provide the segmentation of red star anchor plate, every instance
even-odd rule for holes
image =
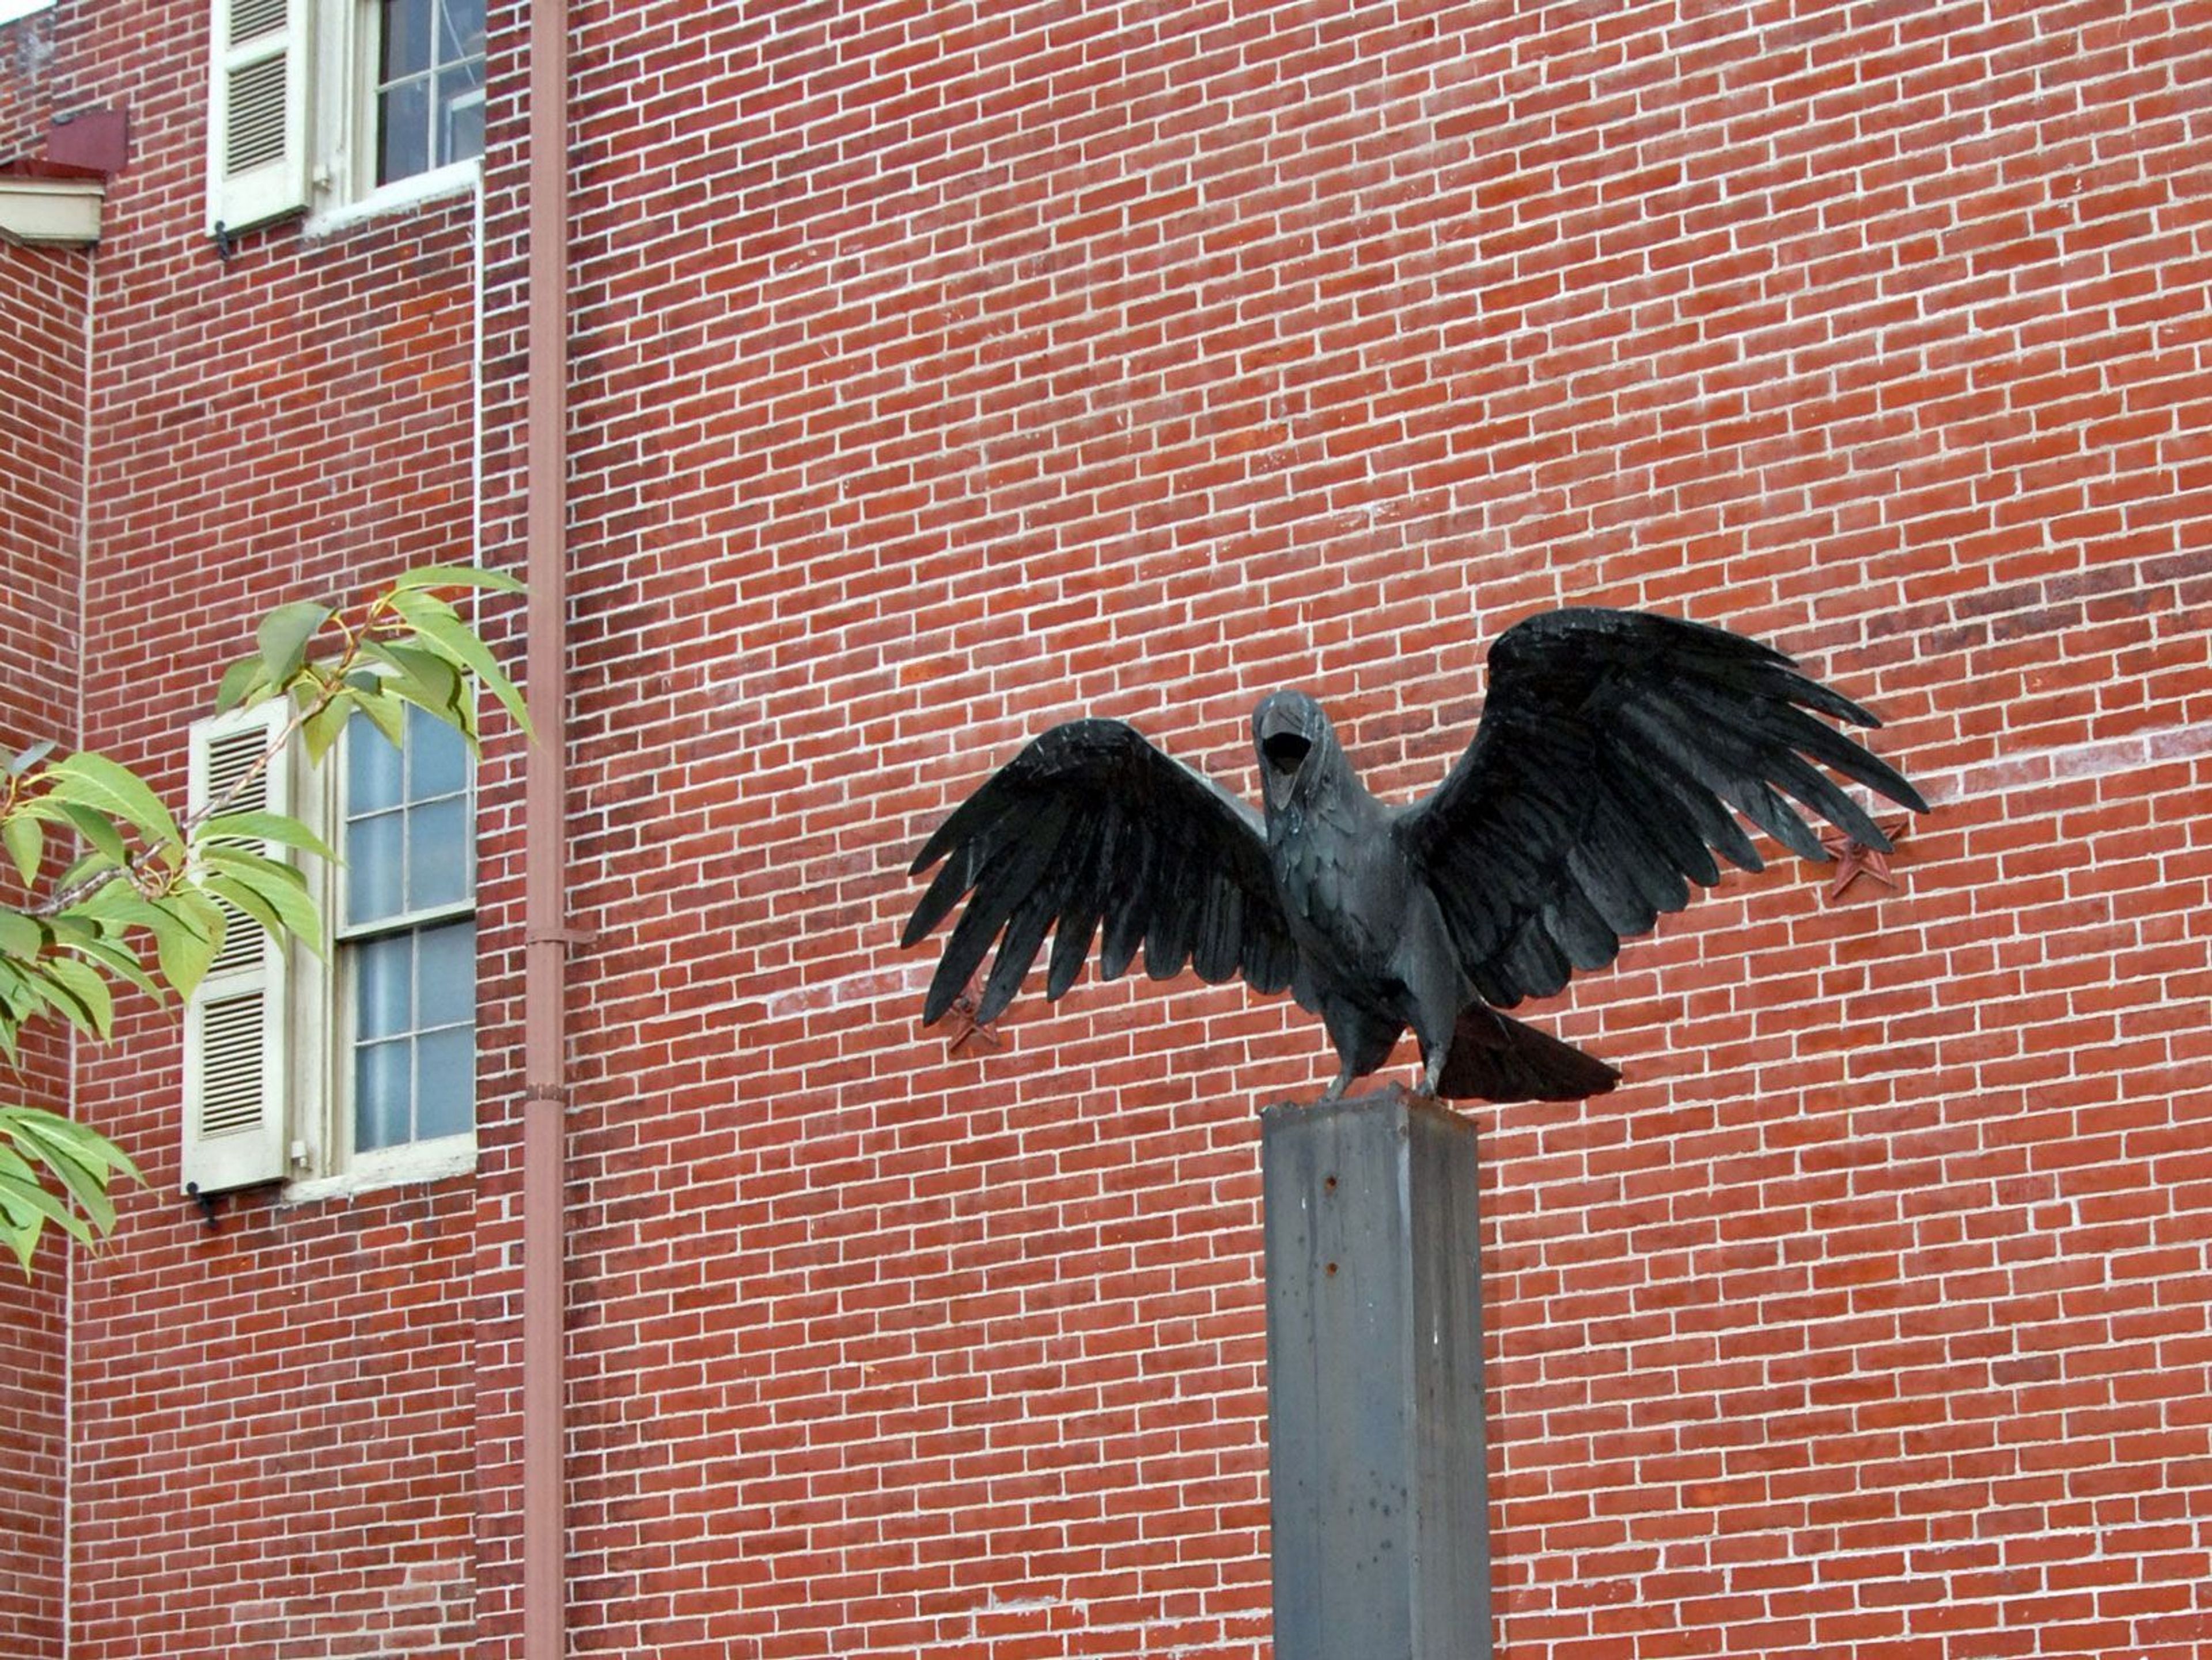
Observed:
[[[1911,821],[1907,818],[1899,818],[1878,825],[1892,843],[1892,852],[1871,847],[1832,829],[1821,834],[1822,847],[1838,864],[1836,873],[1826,889],[1826,897],[1831,902],[1838,901],[1860,877],[1868,877],[1893,890],[1899,885],[1892,863],[1893,848],[1904,839]]]

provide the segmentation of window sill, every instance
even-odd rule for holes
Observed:
[[[279,1202],[289,1207],[351,1197],[395,1187],[422,1184],[476,1172],[477,1160],[476,1136],[471,1133],[357,1154],[347,1170],[337,1174],[288,1183],[282,1190]]]
[[[476,159],[453,163],[381,187],[359,201],[311,212],[303,225],[303,234],[311,240],[336,234],[365,223],[434,202],[475,193],[481,182],[481,163]]]

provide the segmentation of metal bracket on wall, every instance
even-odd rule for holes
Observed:
[[[217,1196],[202,1191],[197,1182],[186,1184],[186,1194],[201,1211],[207,1231],[211,1233],[222,1232],[216,1201]]]
[[[581,950],[595,945],[597,938],[596,932],[565,927],[526,935],[526,945],[557,944],[568,950]]]

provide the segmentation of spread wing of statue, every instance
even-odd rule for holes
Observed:
[[[1716,854],[1749,872],[1762,865],[1743,820],[1809,860],[1826,856],[1802,806],[1869,848],[1887,850],[1888,838],[1821,766],[1917,812],[1927,806],[1905,776],[1816,714],[1873,727],[1873,714],[1801,673],[1783,654],[1726,630],[1647,612],[1568,608],[1529,617],[1502,635],[1489,654],[1486,702],[1474,739],[1433,794],[1401,806],[1376,800],[1354,774],[1319,702],[1298,690],[1272,693],[1252,717],[1264,815],[1114,720],[1083,719],[1051,727],[984,782],[931,836],[913,864],[916,876],[943,861],[904,931],[905,946],[921,941],[967,897],[924,1000],[925,1021],[943,1016],[998,946],[974,1012],[979,1024],[1003,1012],[1052,934],[1045,992],[1057,1000],[1097,947],[1099,976],[1117,978],[1139,958],[1156,979],[1190,968],[1210,983],[1240,976],[1261,993],[1288,991],[1322,1021],[1341,1064],[1328,1098],[1381,1066],[1408,1026],[1421,1048],[1424,1092],[1456,1098],[1571,1100],[1611,1089],[1620,1074],[1576,1048],[1498,1012],[1613,961],[1621,945],[1721,879]]]

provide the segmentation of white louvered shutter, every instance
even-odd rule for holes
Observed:
[[[226,907],[228,927],[219,953],[185,1012],[183,1182],[208,1195],[278,1179],[285,1174],[288,1021],[285,955],[253,921]],[[281,700],[244,713],[202,721],[191,729],[190,797],[192,809],[222,795],[250,769],[282,729],[289,705]],[[286,757],[280,757],[224,810],[290,812]]]
[[[301,208],[306,204],[308,0],[214,0],[210,122],[208,224],[210,232],[240,230]]]

